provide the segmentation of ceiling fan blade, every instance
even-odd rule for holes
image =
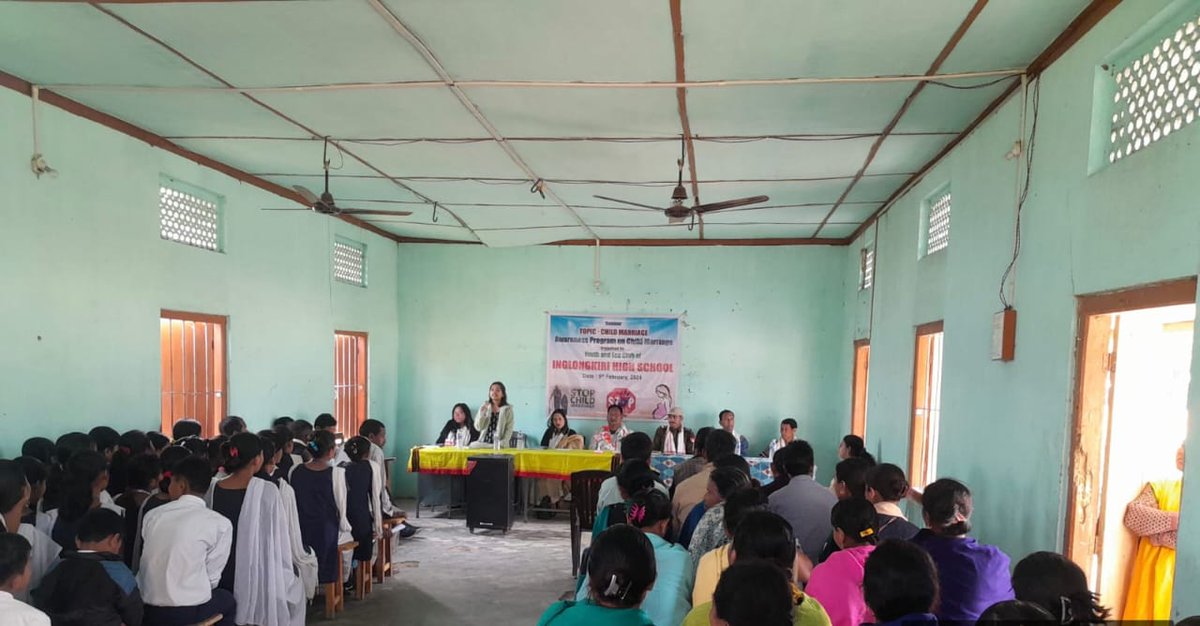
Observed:
[[[770,197],[763,195],[750,197],[711,203],[708,203],[695,206],[693,210],[700,214],[747,205],[760,203],[768,201]]]
[[[308,189],[299,185],[297,185],[292,188],[301,195],[308,204],[312,205],[316,204],[321,200],[318,196]]]
[[[261,208],[261,210],[268,211],[312,211],[312,208],[307,207],[303,208]]]
[[[400,217],[412,215],[412,211],[392,211],[382,210],[360,209],[338,209],[337,213],[348,215],[373,215],[396,216]]]
[[[643,208],[656,211],[662,211],[662,207],[656,207],[644,204],[598,195],[594,195],[595,198]]]

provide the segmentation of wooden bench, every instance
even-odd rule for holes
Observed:
[[[378,548],[373,569],[374,582],[382,584],[386,577],[393,576],[392,551],[392,539],[395,533],[394,527],[406,521],[406,517],[400,517],[386,518],[382,520],[382,531],[378,543]]]
[[[345,603],[344,590],[344,575],[342,555],[347,552],[351,552],[359,545],[355,540],[338,545],[339,554],[337,560],[337,575],[335,581],[324,585],[325,607],[325,618],[332,618],[340,611],[344,610]]]

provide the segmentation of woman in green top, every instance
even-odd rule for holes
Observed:
[[[655,626],[648,616],[639,608],[645,596],[656,580],[657,572],[653,546],[642,531],[625,524],[619,524],[600,533],[593,542],[588,568],[589,598],[584,601],[564,601],[553,604],[545,611],[539,621],[537,626]]]

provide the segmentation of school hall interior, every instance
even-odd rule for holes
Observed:
[[[1034,551],[1060,552],[1079,565],[1107,606],[1122,607],[1140,540],[1123,523],[1126,507],[1149,481],[1182,480],[1174,580],[1200,579],[1200,462],[1176,469],[1175,450],[1199,459],[1200,351],[1193,339],[1200,254],[1200,0],[607,1],[356,0],[0,2],[0,370],[0,458],[20,457],[22,441],[105,426],[167,433],[178,419],[196,419],[212,437],[225,415],[239,415],[255,433],[282,415],[310,421],[328,412],[348,439],[368,417],[386,426],[389,491],[421,533],[396,544],[391,577],[332,617],[343,623],[532,623],[572,585],[570,515],[518,517],[509,533],[467,531],[461,514],[422,508],[417,492],[441,489],[453,501],[457,483],[429,480],[410,462],[413,448],[434,444],[457,402],[475,412],[502,380],[517,430],[534,449],[548,425],[550,317],[558,314],[665,317],[678,320],[677,368],[671,401],[694,432],[729,408],[756,458],[790,417],[815,451],[815,481],[831,483],[843,435],[857,434],[875,459],[902,467],[914,488],[953,476],[973,493],[972,536],[1018,559]],[[611,395],[596,414],[566,413],[589,449]],[[1172,620],[1200,614],[1200,596],[1177,592],[1170,601]],[[637,409],[625,426],[652,436],[667,417]],[[481,608],[478,590],[496,595],[495,615]],[[909,501],[904,511],[920,527],[921,506]],[[308,622],[329,620],[315,604]]]

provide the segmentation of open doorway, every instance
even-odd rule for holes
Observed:
[[[1071,484],[1066,543],[1068,556],[1087,572],[1090,586],[1113,611],[1113,618],[1122,617],[1140,540],[1124,523],[1127,505],[1152,481],[1179,480],[1175,454],[1186,434],[1188,390],[1195,316],[1195,278],[1114,293],[1079,298],[1078,377],[1074,432],[1071,455]]]

